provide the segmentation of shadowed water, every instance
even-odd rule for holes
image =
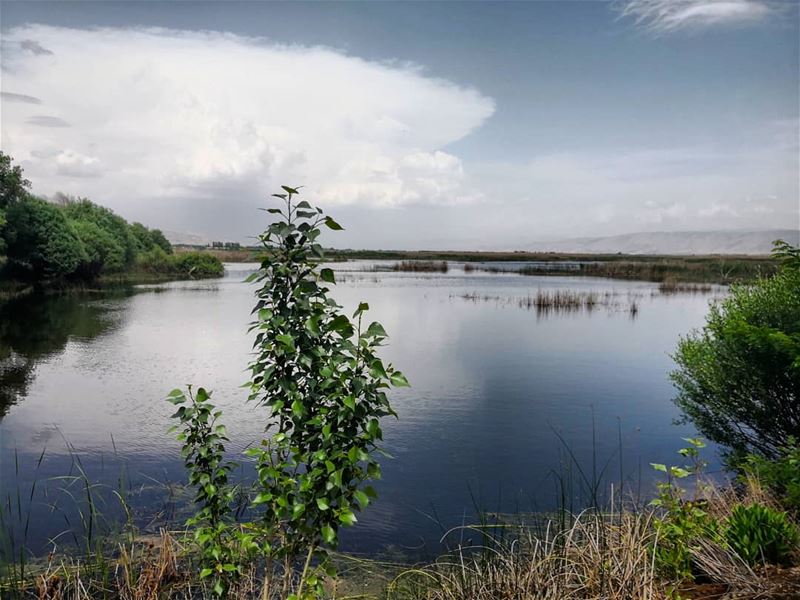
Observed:
[[[361,300],[370,303],[370,318],[381,321],[391,337],[383,355],[405,373],[413,386],[391,394],[399,419],[385,422],[386,449],[394,458],[384,461],[384,479],[376,486],[381,497],[343,537],[344,549],[372,553],[390,548],[434,550],[443,529],[473,518],[475,506],[498,511],[532,511],[553,509],[564,489],[574,509],[592,500],[582,480],[603,480],[602,490],[623,480],[627,493],[647,495],[653,488],[649,462],[675,462],[675,451],[692,429],[671,424],[678,415],[670,400],[673,393],[668,377],[678,336],[703,323],[709,293],[659,295],[657,284],[567,277],[527,277],[509,273],[466,272],[454,264],[447,273],[385,272],[364,261],[333,265],[340,281],[333,294],[350,312]],[[47,549],[49,537],[65,544],[82,525],[73,507],[87,494],[80,479],[41,483],[53,476],[88,474],[110,520],[122,515],[111,488],[129,498],[138,525],[152,528],[181,516],[187,494],[179,487],[184,478],[177,443],[166,432],[173,407],[162,400],[169,390],[190,383],[214,389],[214,400],[225,412],[232,458],[260,438],[265,422],[264,409],[246,404],[243,390],[252,339],[246,332],[254,289],[242,282],[250,266],[231,264],[223,279],[142,287],[135,292],[19,298],[0,308],[0,472],[3,498],[20,490],[26,499],[33,481],[38,480],[26,540],[31,549]],[[528,299],[549,291],[608,298],[606,303],[540,311]],[[237,472],[248,478],[246,463]]]

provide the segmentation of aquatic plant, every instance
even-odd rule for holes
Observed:
[[[404,272],[432,272],[447,273],[449,269],[449,265],[447,261],[431,261],[409,260],[405,260],[394,264],[390,268],[390,270]]]

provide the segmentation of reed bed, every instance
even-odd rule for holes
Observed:
[[[611,291],[544,290],[539,289],[536,293],[521,297],[506,297],[474,293],[467,293],[457,296],[462,299],[474,302],[494,302],[501,305],[515,305],[522,309],[535,311],[539,316],[545,316],[551,313],[568,313],[585,311],[589,312],[601,308],[626,311],[632,316],[637,316],[639,309],[637,299],[639,295],[630,292],[621,294]]]
[[[677,281],[688,283],[712,283],[725,284],[743,281],[751,281],[759,277],[772,275],[776,269],[774,262],[752,260],[739,257],[729,257],[720,256],[704,258],[653,258],[649,260],[591,260],[578,263],[577,270],[573,266],[561,268],[548,265],[547,268],[535,265],[522,267],[518,272],[523,275],[556,275],[560,274],[658,282]]]
[[[403,261],[396,263],[388,269],[392,271],[403,272],[430,272],[447,273],[449,270],[449,263],[446,261],[429,261],[403,260]]]
[[[676,281],[672,279],[668,279],[659,283],[658,289],[659,293],[664,295],[679,294],[710,294],[715,290],[714,286],[704,283],[685,283]]]

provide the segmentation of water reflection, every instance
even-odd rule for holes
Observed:
[[[557,472],[571,469],[568,453],[587,466],[595,456],[614,465],[605,472],[616,481],[631,482],[647,475],[648,462],[672,463],[675,451],[692,430],[671,425],[676,414],[668,374],[677,337],[703,321],[709,297],[704,293],[661,295],[656,284],[571,277],[527,276],[450,268],[447,273],[379,272],[369,262],[333,264],[339,282],[333,296],[351,313],[361,300],[370,303],[370,318],[381,322],[391,336],[382,356],[406,373],[413,387],[397,390],[391,398],[400,419],[385,422],[386,450],[395,458],[384,461],[384,477],[377,485],[380,498],[343,537],[343,549],[376,553],[390,545],[413,547],[428,544],[434,553],[442,529],[459,524],[476,506],[503,512],[552,508]],[[243,389],[253,336],[247,334],[254,289],[242,283],[251,267],[227,265],[224,279],[150,286],[154,293],[114,296],[27,297],[2,306],[0,314],[5,418],[0,423],[0,469],[4,490],[21,484],[25,500],[35,478],[58,477],[72,470],[77,454],[90,477],[114,491],[124,478],[140,526],[173,514],[183,497],[175,491],[185,479],[178,443],[166,433],[173,407],[162,400],[171,388],[191,383],[212,388],[230,434],[229,456],[244,463],[237,476],[252,480],[252,469],[242,458],[241,450],[263,437],[266,411],[247,403]],[[592,310],[551,311],[541,318],[520,299],[560,295],[610,300],[619,310],[598,305]],[[63,529],[63,518],[49,514],[40,502],[28,539],[44,543]],[[579,486],[567,492],[577,507],[585,500]],[[512,300],[466,301],[466,295]],[[636,319],[628,318],[629,301],[637,302]],[[37,472],[35,467],[45,445],[48,449]]]
[[[6,415],[11,406],[26,397],[38,363],[62,352],[70,340],[88,342],[120,326],[119,314],[102,301],[87,301],[87,297],[75,294],[53,295],[28,294],[8,300],[0,304],[0,420]],[[121,298],[123,293],[112,294]]]

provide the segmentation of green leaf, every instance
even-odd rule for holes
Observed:
[[[379,423],[377,419],[371,419],[368,423],[366,430],[373,438],[378,437],[380,433]]]
[[[325,525],[321,528],[321,532],[324,540],[326,544],[332,545],[336,542],[336,533],[334,529],[329,525]]]
[[[319,497],[316,500],[317,505],[319,509],[324,511],[329,509],[329,505],[327,499]]]
[[[297,399],[292,402],[291,407],[292,411],[295,416],[300,417],[303,415],[304,411],[303,403],[298,399]]]
[[[651,463],[652,468],[658,471],[660,471],[666,473],[667,469],[666,465],[657,463]]]
[[[691,474],[689,470],[679,467],[672,466],[674,467],[670,467],[670,473],[674,476],[678,478],[685,478]]]
[[[398,371],[394,371],[390,377],[390,381],[393,386],[398,387],[411,387],[408,381],[404,375]]]
[[[285,191],[290,194],[299,194],[299,193],[298,189],[290,187],[285,185],[281,185],[281,188]]]
[[[279,334],[274,337],[281,344],[290,349],[294,349],[295,347],[294,340],[291,335],[287,334]]]
[[[345,396],[342,401],[345,406],[354,411],[356,406],[355,398],[352,396]]]
[[[253,499],[252,504],[257,505],[262,504],[268,502],[272,499],[272,494],[265,492],[261,492]]]
[[[337,230],[335,231],[343,230],[343,227],[330,217],[326,215],[325,220],[325,225],[332,230]]]
[[[357,522],[357,519],[355,515],[352,511],[348,509],[342,512],[339,516],[339,521],[347,526],[351,526]]]
[[[324,281],[330,283],[335,283],[335,278],[333,270],[329,268],[323,268],[320,272],[320,278]]]
[[[365,333],[365,335],[372,337],[387,337],[387,333],[381,324],[377,322],[372,322]]]
[[[356,490],[354,495],[356,499],[363,509],[367,507],[370,501],[369,496],[365,492],[360,490]]]
[[[214,572],[211,568],[204,568],[200,571],[199,575],[201,579],[205,578],[209,576]]]

